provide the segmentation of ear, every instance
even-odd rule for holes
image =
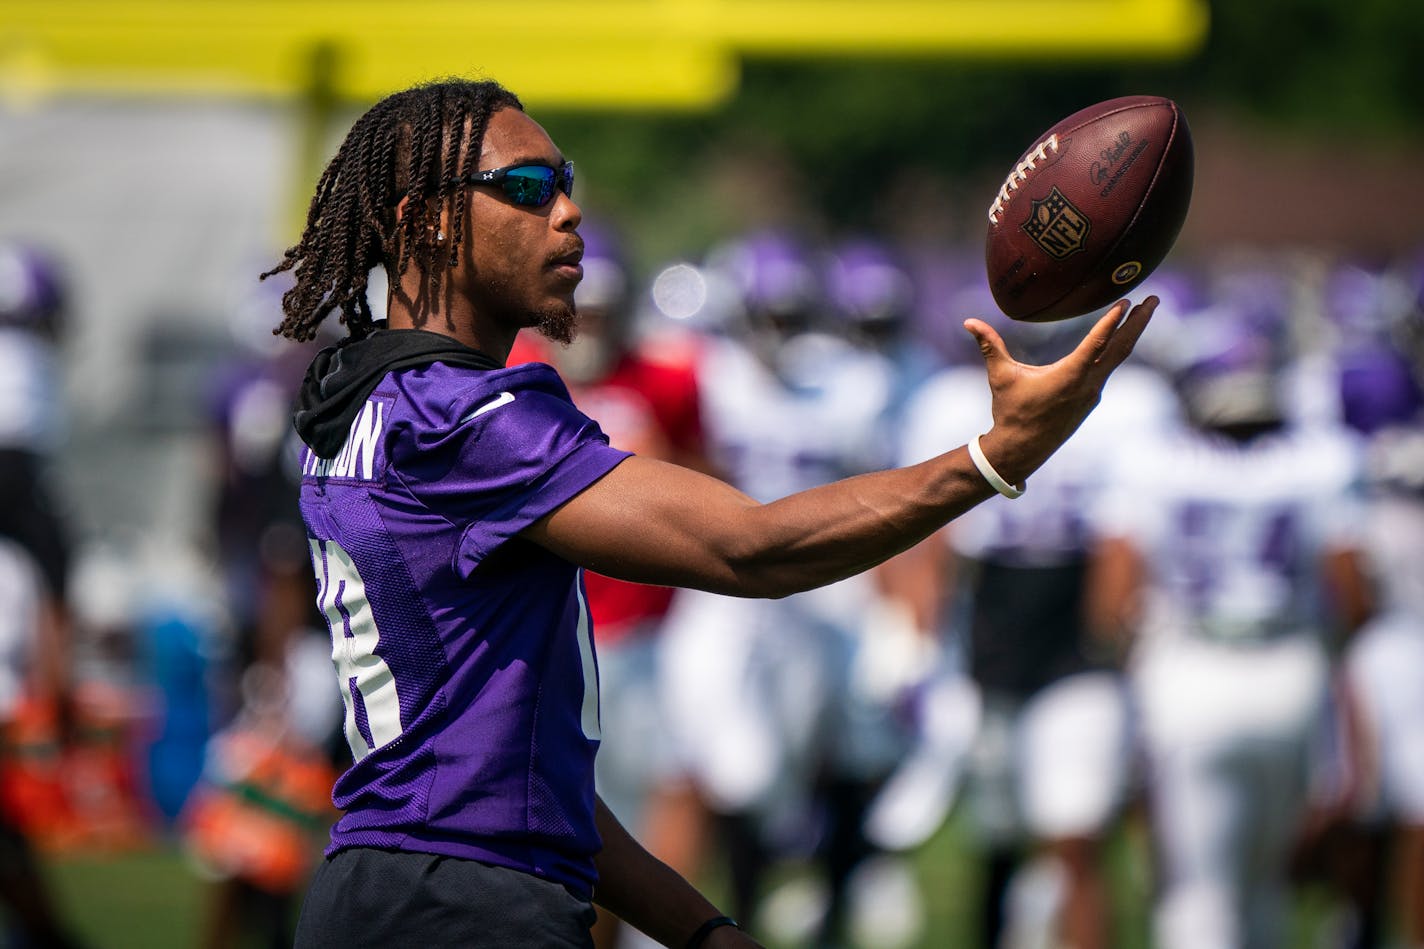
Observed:
[[[432,227],[439,235],[439,239],[443,239],[444,234],[448,232],[449,226],[448,219],[449,213],[444,201],[440,201],[440,217],[438,223]],[[395,220],[398,227],[400,225],[408,208],[409,196],[403,196],[395,207]],[[429,199],[433,201],[438,199]]]

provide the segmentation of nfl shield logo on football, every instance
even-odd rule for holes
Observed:
[[[1063,259],[1084,248],[1091,224],[1089,218],[1076,208],[1055,186],[1043,200],[1033,200],[1030,217],[1021,227],[1046,253],[1057,259]]]

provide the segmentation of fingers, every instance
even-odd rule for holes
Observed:
[[[983,321],[972,317],[964,322],[964,328],[974,336],[981,354],[987,365],[1000,359],[1011,359],[1006,346],[1000,335],[990,325]]]
[[[1157,296],[1149,296],[1130,310],[1126,319],[1118,326],[1111,339],[1102,359],[1109,371],[1124,361],[1132,352],[1137,341],[1145,330],[1160,301]]]
[[[1121,321],[1128,305],[1128,301],[1122,300],[1112,306],[1108,312],[1098,320],[1075,349],[1073,356],[1090,364],[1096,363],[1107,349]]]
[[[1105,376],[1127,358],[1145,329],[1160,300],[1154,296],[1148,296],[1143,302],[1128,310],[1130,303],[1124,299],[1113,305],[1109,310],[1093,327],[1068,358],[1077,361],[1085,368],[1090,366],[1099,367]],[[986,365],[991,367],[1000,361],[1014,362],[1001,336],[988,323],[972,317],[964,322],[964,328],[974,336]]]
[[[1157,297],[1149,296],[1143,302],[1132,308],[1124,320],[1123,315],[1129,305],[1129,301],[1123,300],[1114,305],[1094,326],[1075,350],[1071,358],[1080,360],[1086,365],[1100,366],[1105,374],[1111,371],[1127,358],[1146,327],[1159,302]]]

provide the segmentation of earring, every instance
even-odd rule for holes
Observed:
[[[437,230],[436,237],[436,242],[443,242],[445,238],[445,233],[441,230]]]

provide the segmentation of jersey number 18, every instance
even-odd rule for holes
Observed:
[[[371,751],[398,737],[402,730],[399,701],[395,680],[388,665],[376,652],[380,637],[361,576],[349,555],[337,542],[311,539],[310,545],[317,584],[317,604],[327,620],[332,640],[332,656],[339,678],[345,709],[345,734],[355,760],[359,761]]]

